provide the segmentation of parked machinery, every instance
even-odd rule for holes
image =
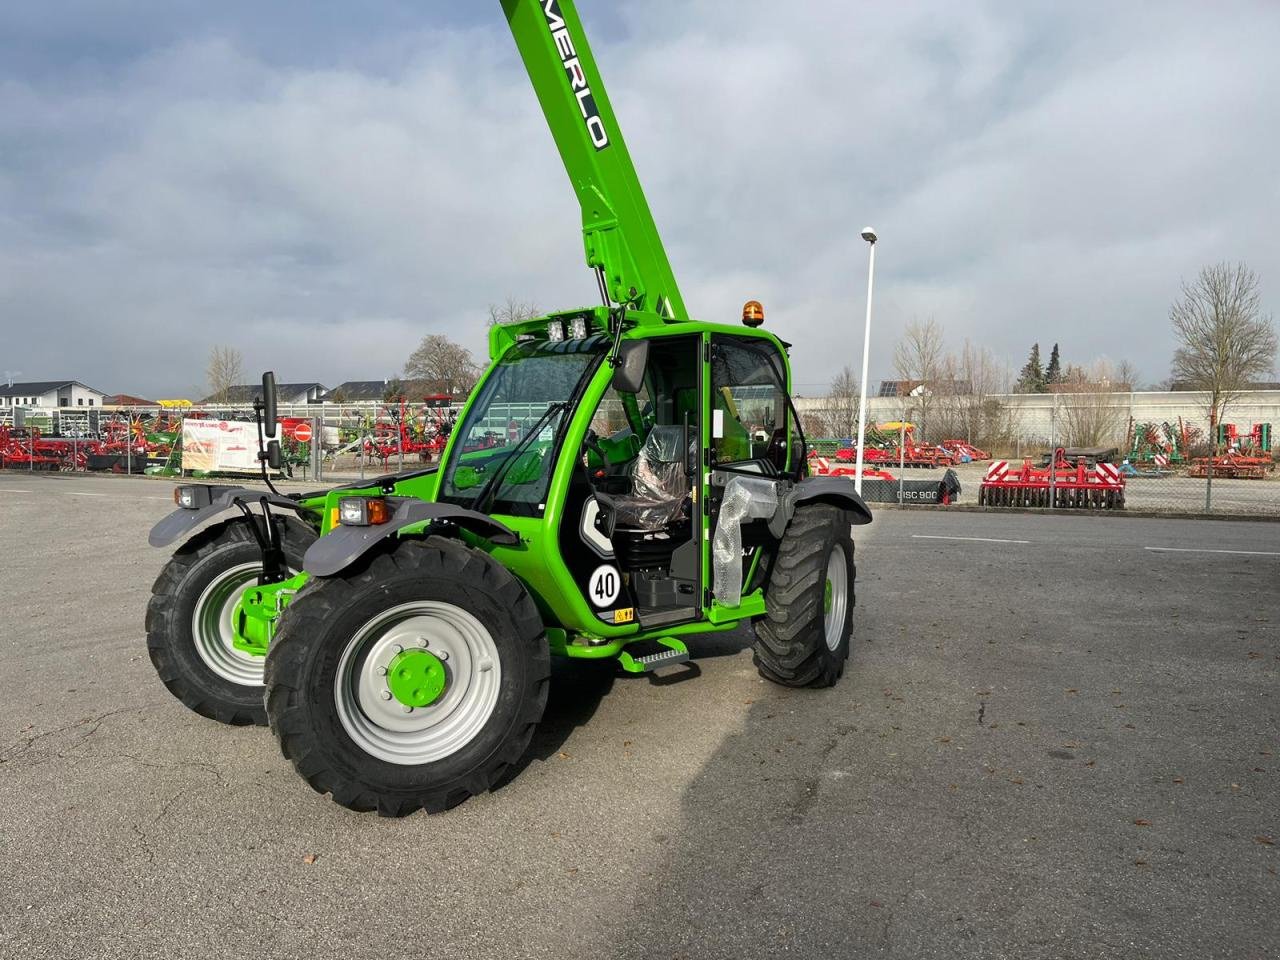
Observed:
[[[998,507],[1048,507],[1076,509],[1124,509],[1125,479],[1116,465],[1101,460],[1090,466],[1085,456],[1070,462],[1061,447],[1054,450],[1053,467],[1036,468],[1027,457],[1019,467],[1002,460],[993,462],[986,472],[979,490],[979,505]]]

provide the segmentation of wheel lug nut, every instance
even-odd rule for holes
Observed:
[[[392,645],[392,649],[395,654],[403,653],[404,648],[402,645],[397,643]]]
[[[442,650],[437,654],[437,658],[442,661],[447,661],[449,657],[447,651]]]
[[[412,713],[414,708],[408,705],[402,707],[403,712],[407,714]]]
[[[418,639],[418,643],[420,647],[425,647],[429,646],[429,642],[427,638],[423,637]]]
[[[388,673],[388,668],[384,666],[380,666],[376,669],[379,676],[386,676]]]
[[[390,690],[383,690],[380,695],[383,700],[389,700],[392,698],[392,694]]]

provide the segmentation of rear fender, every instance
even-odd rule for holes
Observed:
[[[312,544],[304,558],[306,572],[316,576],[332,576],[342,571],[387,538],[408,527],[428,522],[459,527],[494,543],[513,546],[519,543],[519,536],[505,525],[482,513],[446,503],[427,502],[415,499],[388,497],[386,502],[393,507],[392,514],[387,523],[367,526],[338,526]]]
[[[207,506],[194,509],[179,508],[160,520],[150,531],[148,541],[152,547],[164,547],[186,537],[215,517],[234,506],[237,499],[250,506],[258,504],[264,497],[271,506],[283,507],[301,514],[305,510],[299,502],[292,499],[261,490],[233,486],[220,489]]]

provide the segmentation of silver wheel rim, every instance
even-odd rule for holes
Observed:
[[[484,624],[466,610],[444,601],[421,600],[399,605],[382,613],[358,629],[342,653],[335,678],[335,706],[341,724],[356,746],[373,757],[400,765],[416,765],[440,760],[457,752],[478,735],[495,711],[501,684],[501,664],[495,642]],[[400,650],[426,649],[444,663],[447,684],[438,699],[425,707],[408,708],[390,695],[385,671]]]
[[[837,650],[844,638],[844,630],[846,621],[848,594],[848,569],[845,554],[841,546],[837,544],[832,550],[828,561],[824,591],[830,590],[830,603],[824,614],[825,643],[830,651]]]
[[[197,653],[206,666],[221,678],[242,686],[262,686],[265,658],[237,649],[233,644],[234,631],[233,616],[236,605],[250,587],[255,586],[262,568],[259,562],[249,562],[236,565],[220,573],[202,592],[196,602],[192,617],[192,631]]]

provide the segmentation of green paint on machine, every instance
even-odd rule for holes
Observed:
[[[835,587],[810,560],[852,543],[850,526],[872,519],[850,481],[807,477],[807,446],[792,402],[788,346],[760,325],[764,311],[753,300],[741,326],[691,320],[572,0],[500,0],[508,24],[580,206],[585,259],[597,280],[601,303],[489,328],[489,364],[457,418],[437,467],[288,499],[313,538],[301,573],[284,579],[278,544],[257,525],[265,582],[249,587],[233,610],[230,643],[240,652],[265,657],[265,710],[286,754],[311,785],[350,806],[393,814],[446,808],[497,782],[521,755],[545,705],[548,656],[615,661],[625,673],[641,674],[691,658],[684,637],[756,624],[755,661],[766,678],[789,686],[830,685],[841,675],[849,648],[847,623],[823,633]],[[743,520],[729,551],[719,541],[722,507],[736,488],[771,491],[773,516]],[[742,566],[735,587],[717,594],[726,554]],[[259,498],[261,512],[289,510],[288,500]],[[250,523],[257,500],[248,494],[238,505]],[[182,643],[176,632],[148,643]],[[192,673],[184,690],[204,682]],[[795,528],[809,540],[792,544]]]

